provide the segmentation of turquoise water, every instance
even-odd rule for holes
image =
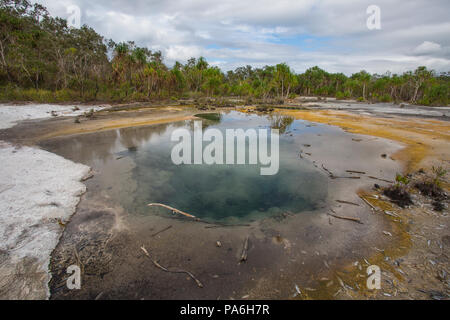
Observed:
[[[93,190],[108,192],[110,188],[112,201],[117,201],[129,214],[147,214],[149,210],[166,210],[157,208],[148,208],[147,203],[162,203],[210,221],[227,220],[246,220],[269,216],[287,212],[298,213],[304,211],[313,210],[322,205],[327,195],[327,177],[310,164],[299,157],[300,146],[296,140],[304,132],[320,131],[320,129],[308,126],[305,122],[286,117],[251,115],[232,111],[232,112],[202,116],[203,129],[214,128],[221,130],[241,128],[245,130],[249,128],[262,129],[278,128],[280,132],[280,162],[278,174],[270,176],[260,175],[260,165],[174,165],[171,159],[171,151],[176,142],[170,141],[171,133],[179,127],[193,131],[193,121],[187,121],[153,126],[121,129],[114,131],[84,135],[67,139],[49,142],[46,148],[73,160],[92,166],[98,173],[91,183]],[[120,168],[123,158],[134,164],[125,180]],[[113,180],[114,184],[108,187],[107,181]],[[130,184],[134,186],[131,191]]]

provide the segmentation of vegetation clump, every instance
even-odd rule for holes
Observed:
[[[259,105],[254,109],[258,112],[266,113],[269,112],[273,112],[274,110],[274,108],[272,106],[268,105]]]
[[[433,175],[423,180],[418,182],[413,186],[417,189],[424,195],[429,197],[433,199],[433,206],[436,211],[441,211],[445,208],[444,201],[448,198],[446,193],[444,191],[441,186],[443,177],[447,174],[447,170],[440,166],[437,167],[433,166],[432,171]]]
[[[400,174],[397,174],[396,179],[396,183],[393,185],[383,190],[383,194],[390,198],[394,202],[401,207],[405,207],[413,204],[410,193],[408,191],[406,186],[410,183],[409,178]]]

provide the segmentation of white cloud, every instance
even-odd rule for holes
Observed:
[[[424,41],[423,43],[418,46],[414,49],[414,53],[419,54],[430,54],[435,53],[441,50],[441,46],[440,44],[429,41]]]
[[[196,46],[194,46],[172,45],[165,49],[166,58],[172,61],[185,61],[192,57],[198,57],[202,55],[203,55],[204,51],[200,47]]]

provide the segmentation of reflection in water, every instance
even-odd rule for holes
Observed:
[[[277,114],[274,114],[269,116],[272,130],[273,129],[278,129],[281,135],[282,133],[283,135],[287,131],[294,121],[294,118],[289,116],[285,116]]]
[[[117,202],[131,214],[144,214],[149,211],[147,204],[151,202],[163,203],[195,215],[204,219],[218,220],[231,219],[256,219],[263,216],[279,214],[287,211],[298,212],[315,209],[327,196],[326,177],[315,170],[309,163],[301,161],[298,156],[298,148],[294,138],[287,135],[280,136],[280,169],[277,175],[261,177],[259,165],[174,165],[171,160],[171,149],[177,143],[169,141],[172,131],[180,127],[192,130],[192,120],[174,123],[122,129],[51,140],[41,145],[45,148],[77,162],[85,163],[98,172],[91,183],[96,186],[90,192],[107,192],[112,200]],[[304,124],[289,117],[249,115],[232,111],[219,116],[212,114],[205,116],[202,124],[222,130],[240,128],[245,130],[249,128],[277,128],[283,133],[295,126],[295,135],[299,135],[303,130],[310,130]]]
[[[220,123],[222,116],[220,113],[204,113],[195,115],[197,117],[203,119],[208,120],[211,122],[216,123]]]

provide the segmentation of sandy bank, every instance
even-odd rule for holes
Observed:
[[[74,163],[59,156],[39,149],[27,147],[16,147],[0,141],[0,175],[2,179],[0,186],[0,252],[1,256],[0,269],[1,278],[0,283],[0,299],[44,299],[49,297],[48,283],[50,279],[48,268],[50,255],[57,244],[64,229],[63,226],[75,211],[81,195],[86,191],[86,186],[79,181],[89,173],[89,167]]]
[[[49,297],[48,283],[50,279],[48,267],[51,253],[57,244],[64,229],[64,225],[75,211],[81,195],[86,191],[85,185],[80,182],[89,172],[90,168],[84,165],[75,163],[57,155],[32,147],[15,146],[0,140],[0,174],[2,178],[0,184],[0,299],[45,299]],[[48,105],[0,105],[0,129],[11,128],[21,121],[81,115],[89,109],[100,110],[104,107],[79,106],[74,112],[74,106]]]
[[[63,105],[37,104],[16,105],[12,105],[0,104],[0,129],[10,128],[20,121],[42,119],[53,117],[68,116],[79,116],[92,109],[98,111],[108,107],[109,106],[105,106]]]

